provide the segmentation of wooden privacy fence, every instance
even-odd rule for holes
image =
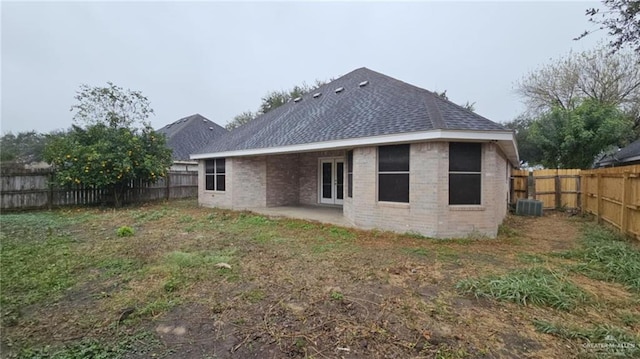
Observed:
[[[111,195],[107,194],[105,190],[81,186],[63,187],[55,186],[52,181],[54,174],[51,169],[35,171],[14,171],[0,174],[0,210],[36,209],[75,205],[87,205],[107,203],[112,201]],[[141,180],[132,181],[122,203],[142,202],[163,199],[173,199],[197,197],[198,172],[176,171],[170,171],[166,177],[161,179],[156,183],[148,183]]]
[[[640,239],[640,165],[609,168],[594,170],[586,170],[581,172],[582,182],[582,212],[595,214],[598,222],[605,221],[616,227],[623,232]]]
[[[544,209],[578,209],[595,215],[598,221],[606,221],[625,233],[640,239],[640,165],[627,166],[589,170],[567,169],[538,170],[530,172],[525,170],[512,170],[511,193],[511,200],[514,204],[519,198],[532,198],[542,201]]]

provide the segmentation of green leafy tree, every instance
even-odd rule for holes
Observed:
[[[45,159],[56,167],[56,181],[62,185],[81,185],[92,188],[105,188],[111,195],[115,206],[119,207],[125,194],[133,180],[140,180],[155,182],[165,175],[171,163],[171,150],[167,148],[164,136],[156,134],[147,119],[153,112],[146,97],[137,91],[125,90],[109,82],[106,87],[90,87],[83,84],[75,97],[78,103],[70,109],[75,112],[73,126],[65,135],[54,138],[45,148]]]
[[[531,125],[536,121],[532,118],[522,115],[512,121],[505,123],[504,126],[515,131],[515,136],[518,147],[518,149],[521,165],[539,163],[542,159],[542,153],[536,144],[531,141],[529,136]]]
[[[640,1],[634,0],[604,0],[602,2],[605,7],[602,11],[596,8],[590,8],[586,10],[586,15],[589,16],[589,21],[599,26],[598,30],[606,29],[614,39],[610,41],[609,45],[614,53],[627,45],[640,55]],[[586,31],[576,39],[581,39],[594,31]]]
[[[253,120],[258,115],[250,111],[245,111],[239,115],[235,116],[232,121],[228,123],[225,127],[229,130],[232,130],[249,122]]]
[[[620,145],[628,136],[633,124],[632,120],[614,105],[600,103],[594,100],[586,100],[574,109],[565,109],[557,106],[530,124],[527,138],[540,152],[540,158],[532,159],[531,164],[540,164],[549,168],[588,168],[592,167],[595,157],[610,146]]]
[[[34,162],[39,162],[43,160],[43,154],[46,142],[53,134],[47,135],[38,133],[35,131],[28,131],[15,134],[10,132],[4,135],[0,139],[0,160],[3,162],[10,162],[22,164],[26,164]]]

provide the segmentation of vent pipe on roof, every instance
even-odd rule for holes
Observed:
[[[344,91],[344,87],[339,87],[335,89],[335,93],[339,93],[343,91]]]
[[[315,93],[314,95],[313,93],[313,98],[317,98],[321,96],[321,93]]]
[[[211,130],[215,129],[213,127],[209,127],[209,130],[213,131]]]
[[[294,103],[295,101],[296,103],[301,101],[302,99],[302,97],[298,97],[294,99]]]
[[[365,81],[360,82],[358,86],[361,87],[362,87],[366,86],[369,82],[365,80]]]

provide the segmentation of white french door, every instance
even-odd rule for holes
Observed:
[[[344,158],[331,158],[329,159],[321,159],[319,166],[319,202],[325,204],[333,204],[340,205],[343,203],[344,193]]]

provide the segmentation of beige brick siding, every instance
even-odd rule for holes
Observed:
[[[354,179],[353,198],[345,201],[344,210],[345,217],[356,226],[367,228],[375,228],[400,232],[411,232],[433,237],[460,237],[475,233],[492,237],[496,236],[497,228],[506,214],[508,186],[507,163],[495,144],[487,143],[482,145],[482,193],[481,206],[449,206],[448,187],[449,178],[448,169],[448,142],[412,143],[410,153],[410,204],[377,202],[377,147],[358,148],[354,150]]]
[[[299,162],[299,154],[287,154],[285,155],[275,155],[266,157],[266,168],[267,172],[266,181],[266,207],[283,206],[291,206],[299,204],[299,175],[300,173],[298,164]]]
[[[412,144],[410,148],[410,204],[377,202],[377,147],[363,147],[354,149],[354,179],[353,198],[347,198],[347,167],[345,162],[345,193],[343,212],[348,221],[359,227],[405,232],[411,232],[433,237],[462,237],[473,233],[494,237],[500,224],[506,215],[510,166],[496,144],[488,143],[482,144],[482,190],[480,206],[448,206],[449,162],[449,146],[447,142],[426,142]],[[226,158],[226,192],[204,191],[204,161],[199,161],[199,203],[204,206],[240,209],[275,206],[304,205],[318,205],[318,175],[319,159],[325,157],[341,157],[346,159],[345,151],[327,151],[319,152],[281,155]]]
[[[267,162],[265,156],[253,156],[249,157],[241,157],[227,158],[225,162],[226,169],[226,180],[225,184],[226,190],[223,192],[210,191],[204,190],[204,161],[199,161],[199,204],[203,206],[238,209],[243,209],[261,207],[266,207],[266,192]]]

